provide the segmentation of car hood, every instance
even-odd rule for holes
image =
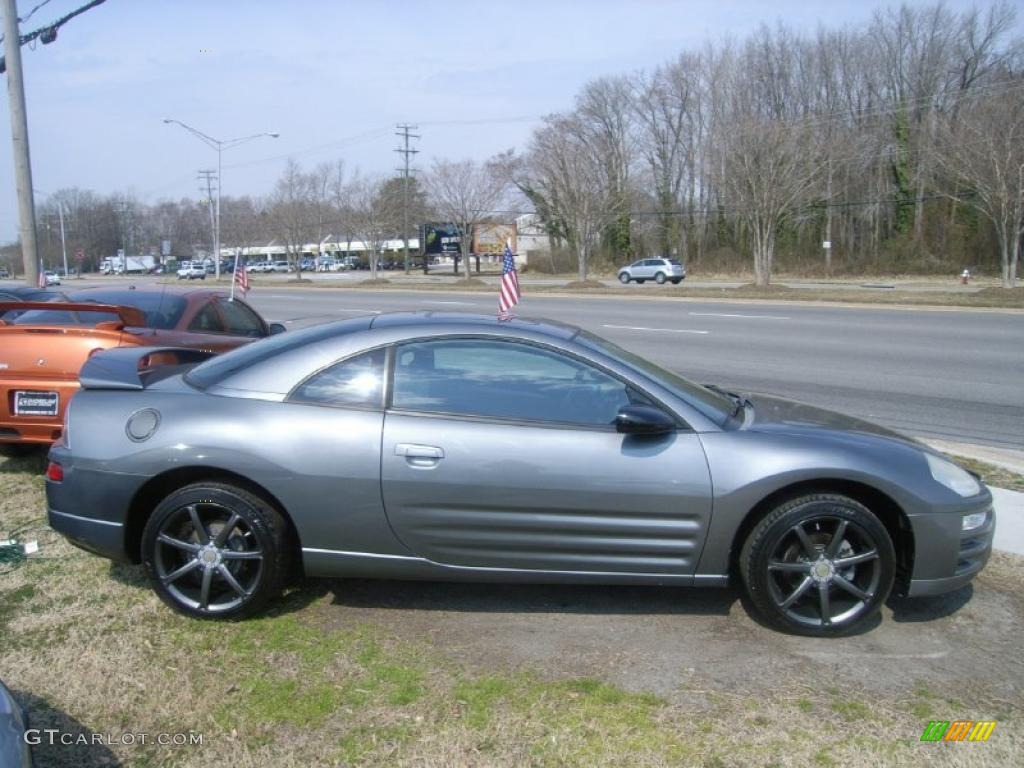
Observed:
[[[752,431],[784,433],[788,434],[819,435],[828,432],[846,436],[872,439],[881,438],[900,442],[925,451],[932,452],[928,447],[919,441],[890,429],[859,418],[794,401],[766,395],[755,394],[749,396],[754,412],[753,422],[746,427]]]

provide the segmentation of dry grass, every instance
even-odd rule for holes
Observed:
[[[979,460],[958,455],[950,454],[950,458],[963,467],[980,475],[986,485],[1020,492],[1024,492],[1024,476],[1008,469]]]
[[[0,579],[0,665],[5,681],[29,708],[34,726],[76,733],[202,733],[203,745],[172,747],[137,745],[37,747],[39,766],[87,766],[123,763],[135,766],[299,766],[328,765],[419,766],[821,766],[1018,765],[1022,740],[1009,723],[1002,723],[991,743],[968,745],[922,744],[917,741],[929,717],[973,710],[1006,719],[1013,705],[989,699],[984,691],[956,691],[957,702],[922,687],[890,701],[854,688],[832,688],[798,682],[766,695],[683,688],[672,703],[647,693],[629,693],[594,679],[542,679],[534,674],[497,669],[487,677],[472,673],[418,636],[406,637],[366,623],[333,630],[320,620],[329,600],[326,589],[311,584],[286,596],[272,614],[255,620],[224,624],[193,621],[171,614],[148,590],[139,567],[114,565],[73,548],[45,530],[40,460],[0,461],[0,532],[30,526],[43,541],[42,553]],[[995,558],[991,576],[1019,590],[1020,559]]]

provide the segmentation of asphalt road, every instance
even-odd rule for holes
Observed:
[[[668,301],[651,298],[570,298],[526,295],[518,314],[551,318],[579,325],[699,382],[713,382],[742,391],[780,395],[870,419],[912,435],[1007,448],[1024,448],[1024,314],[1011,312],[844,307],[762,302]],[[260,288],[251,292],[249,301],[269,318],[295,328],[370,312],[417,309],[495,312],[496,295],[436,292],[374,292]]]

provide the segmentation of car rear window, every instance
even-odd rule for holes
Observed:
[[[180,296],[168,293],[123,290],[91,291],[68,293],[67,300],[73,303],[85,303],[108,304],[133,307],[142,311],[146,318],[145,328],[170,329],[176,326],[186,308],[186,301]],[[115,321],[119,319],[116,314],[97,312],[70,312],[56,310],[31,310],[21,314],[13,323],[17,325],[79,325],[92,326],[105,321]]]
[[[302,346],[314,344],[344,333],[368,328],[374,318],[371,316],[355,318],[275,335],[235,349],[202,363],[191,370],[184,378],[185,382],[197,389],[204,390],[219,383],[235,373],[279,355]]]
[[[668,259],[668,263],[674,266],[683,266],[680,264],[682,263],[677,260],[673,259]]]

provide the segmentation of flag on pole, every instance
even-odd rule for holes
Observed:
[[[44,289],[47,287],[47,283],[46,276],[41,258],[39,261],[38,272],[37,286],[42,289]]]
[[[510,313],[511,308],[519,303],[521,295],[515,262],[510,245],[510,239],[507,239],[504,253],[498,307],[498,319],[509,319],[513,316]]]
[[[232,283],[232,299],[234,294],[235,285],[237,285],[243,296],[249,291],[250,287],[247,272],[244,265],[239,266],[238,259],[238,255],[236,254]]]

